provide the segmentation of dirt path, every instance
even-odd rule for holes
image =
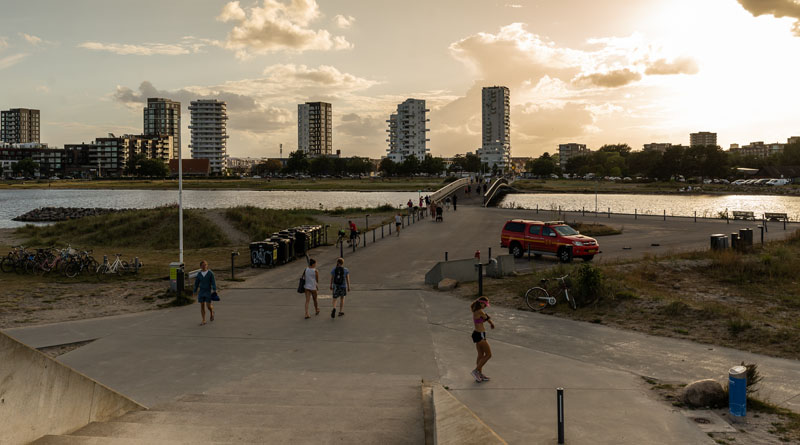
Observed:
[[[224,209],[207,209],[203,211],[203,216],[204,216],[219,227],[225,234],[233,245],[249,244],[250,238],[243,232],[234,227],[232,223],[226,218]]]
[[[21,239],[17,238],[14,234],[15,229],[11,228],[7,228],[3,229],[0,229],[0,245],[5,245],[14,246],[19,245],[22,241]]]

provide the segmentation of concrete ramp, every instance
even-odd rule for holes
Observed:
[[[0,444],[19,444],[28,443],[47,434],[65,434],[78,429],[92,422],[109,420],[129,412],[145,409],[141,405],[59,362],[5,334],[0,331]]]

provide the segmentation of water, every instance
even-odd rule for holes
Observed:
[[[222,190],[183,190],[183,203],[185,208],[223,208],[250,205],[262,208],[281,209],[303,208],[308,209],[332,209],[338,207],[375,207],[387,204],[402,206],[410,199],[417,201],[419,195],[415,192],[353,192],[331,191],[244,191]],[[177,190],[64,190],[30,189],[28,190],[0,190],[0,228],[18,227],[25,223],[12,221],[13,218],[34,209],[42,207],[89,207],[112,208],[150,208],[177,203]]]
[[[668,216],[694,216],[696,210],[698,217],[708,217],[715,218],[727,210],[732,217],[732,211],[752,211],[758,219],[766,212],[787,213],[791,220],[800,220],[800,197],[792,196],[758,195],[662,195],[608,194],[528,193],[506,195],[498,205],[502,207],[533,209],[537,208],[547,210],[560,208],[569,211],[580,211],[585,208],[587,212],[595,210],[595,196],[597,196],[597,211],[606,212],[610,209],[612,213],[645,214],[661,215],[665,210]]]

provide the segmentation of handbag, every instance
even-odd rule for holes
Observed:
[[[211,300],[214,301],[220,301],[220,298],[217,292],[212,292],[211,296]]]
[[[305,270],[304,270],[300,278],[298,287],[297,292],[301,294],[305,293]]]

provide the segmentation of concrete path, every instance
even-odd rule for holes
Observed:
[[[425,220],[402,231],[400,237],[386,238],[361,250],[345,253],[346,266],[351,269],[355,290],[347,297],[346,316],[331,321],[329,291],[322,290],[322,313],[310,320],[303,320],[303,297],[294,291],[303,265],[297,262],[266,272],[222,293],[216,322],[200,327],[197,305],[160,312],[10,330],[9,334],[40,347],[98,337],[94,342],[58,358],[63,362],[148,406],[173,400],[181,395],[210,391],[222,382],[243,380],[257,373],[331,372],[336,373],[412,375],[448,385],[455,395],[510,443],[527,443],[553,440],[555,433],[555,386],[566,387],[567,435],[571,443],[711,443],[710,439],[676,411],[652,399],[639,376],[645,375],[672,381],[722,376],[730,366],[743,360],[756,361],[765,377],[763,395],[800,411],[800,366],[797,361],[783,360],[678,340],[647,335],[502,308],[491,308],[498,328],[488,334],[495,355],[485,369],[494,380],[477,386],[468,374],[475,361],[468,302],[423,288],[423,275],[448,251],[451,258],[470,258],[476,249],[498,248],[501,223],[512,217],[534,218],[533,212],[460,206],[457,212],[447,212],[443,224]],[[640,255],[655,242],[664,250],[706,247],[709,233],[724,232],[725,222],[651,221],[611,218],[625,225],[625,236],[601,238],[602,253],[597,259]],[[312,252],[319,261],[323,286],[339,252],[329,247]],[[554,264],[547,259],[534,262],[539,268]],[[772,230],[769,237],[781,236],[788,232]],[[632,250],[621,249],[631,243]]]

